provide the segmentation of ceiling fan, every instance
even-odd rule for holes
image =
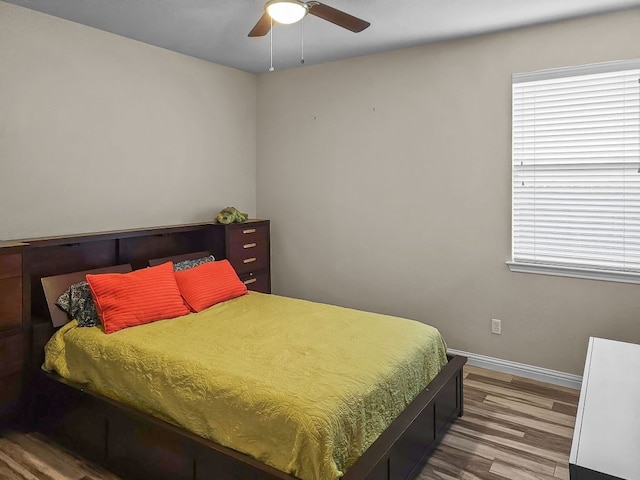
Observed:
[[[298,22],[308,14],[313,15],[347,29],[353,32],[360,32],[370,26],[370,23],[334,8],[316,1],[286,0],[269,0],[265,5],[265,12],[247,36],[252,37],[258,37],[266,35],[271,30],[272,20],[282,24],[290,24]]]

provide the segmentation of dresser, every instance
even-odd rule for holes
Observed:
[[[22,265],[23,261],[22,250],[22,245],[13,243],[0,243],[0,424],[9,421],[17,414],[24,380],[23,373],[26,357],[28,335],[27,330],[23,324],[23,296]]]
[[[260,220],[256,219],[236,224],[220,225],[215,226],[223,231],[225,249],[224,256],[232,265],[249,290],[267,293],[271,293],[270,256],[270,220]]]
[[[640,345],[592,337],[589,343],[569,463],[571,480],[640,480],[640,404]]]

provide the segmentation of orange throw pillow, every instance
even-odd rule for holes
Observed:
[[[88,274],[86,278],[91,290],[97,312],[103,324],[105,333],[111,333],[128,327],[140,325],[163,319],[173,318],[191,313],[182,298],[175,279],[172,262],[168,262],[155,267],[151,267],[123,274]]]
[[[238,297],[247,293],[247,286],[241,281],[227,259],[203,264],[190,269],[175,272],[175,277],[180,291],[185,300],[194,312],[199,312],[215,304]]]

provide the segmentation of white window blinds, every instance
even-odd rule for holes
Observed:
[[[512,233],[513,263],[531,264],[640,273],[640,60],[629,61],[514,75],[512,89],[513,114],[512,123]]]

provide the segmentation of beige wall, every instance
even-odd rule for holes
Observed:
[[[257,193],[258,215],[273,219],[273,288],[278,293],[408,317],[431,323],[442,331],[450,347],[458,349],[581,375],[589,335],[640,342],[640,286],[635,285],[527,274],[510,273],[504,262],[510,258],[510,155],[511,73],[555,67],[640,57],[640,8],[630,11],[449,42],[262,75],[258,79],[258,148]],[[503,319],[503,335],[490,335],[490,318]]]
[[[256,76],[179,54],[2,2],[0,2],[0,239],[85,232],[210,220],[218,209],[233,204],[255,215]]]

